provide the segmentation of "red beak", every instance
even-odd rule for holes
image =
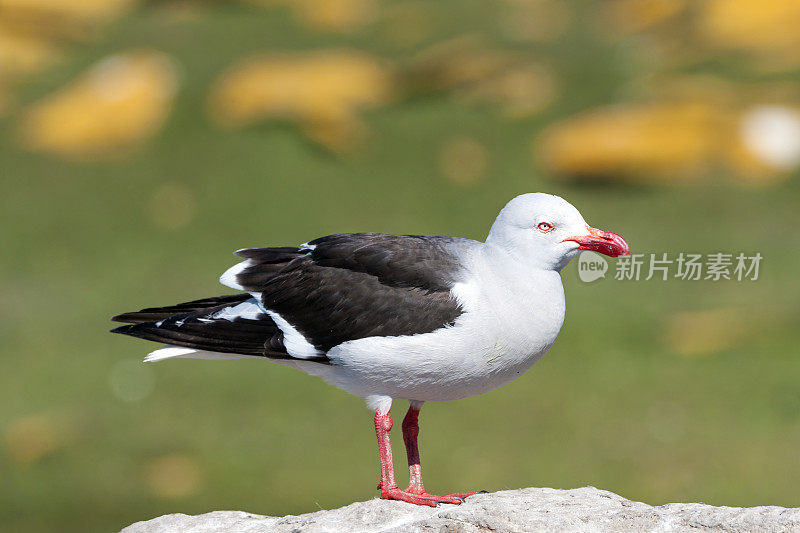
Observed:
[[[629,254],[629,248],[627,243],[620,235],[586,226],[589,232],[587,235],[570,237],[563,241],[573,241],[578,243],[581,250],[589,250],[601,253],[611,257],[615,257]]]

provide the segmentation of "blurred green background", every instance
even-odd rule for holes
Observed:
[[[230,292],[216,278],[237,260],[229,253],[241,247],[296,244],[326,234],[352,231],[452,235],[483,239],[499,209],[516,194],[538,190],[561,195],[579,208],[591,225],[623,234],[635,253],[760,253],[764,257],[758,281],[613,280],[580,283],[574,263],[563,272],[569,310],[559,341],[535,369],[499,391],[458,402],[426,405],[420,423],[426,487],[432,492],[593,485],[644,502],[699,501],[717,505],[800,505],[800,335],[800,239],[798,235],[800,140],[800,13],[794,1],[654,1],[454,0],[443,1],[315,0],[244,2],[84,2],[0,0],[0,246],[0,528],[6,531],[108,531],[165,513],[236,509],[271,515],[311,512],[374,497],[379,475],[371,416],[359,399],[302,374],[264,361],[170,361],[154,365],[139,364],[153,344],[107,334],[114,313]],[[396,465],[403,472],[402,440],[395,431]]]

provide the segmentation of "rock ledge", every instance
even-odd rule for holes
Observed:
[[[217,511],[195,516],[172,514],[133,524],[124,529],[122,533],[233,532],[239,533],[286,532],[348,532],[355,531],[367,533],[444,532],[452,533],[471,532],[679,532],[717,531],[727,533],[752,532],[800,532],[800,508],[787,508],[768,506],[746,508],[730,507],[717,507],[696,503],[674,503],[656,507],[628,500],[614,493],[589,487],[564,490],[545,488],[528,488],[472,496],[461,506],[445,505],[433,508],[377,499],[354,503],[345,507],[297,516],[271,517],[236,511]]]

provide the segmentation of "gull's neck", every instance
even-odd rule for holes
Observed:
[[[523,300],[534,295],[539,301],[543,298],[550,300],[563,302],[563,287],[561,283],[560,268],[547,268],[537,264],[533,261],[528,262],[524,258],[503,247],[486,243],[481,248],[479,263],[480,276],[484,279],[485,283],[493,285],[515,295],[514,300]]]
[[[543,353],[554,341],[563,324],[565,313],[565,299],[559,271],[527,264],[505,250],[489,245],[483,245],[472,266],[472,272],[480,288],[480,306],[485,314],[494,318],[497,326],[503,333],[502,338],[511,345],[518,347],[518,351],[528,363],[532,364],[533,360],[528,361],[529,356]]]

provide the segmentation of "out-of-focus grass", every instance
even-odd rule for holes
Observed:
[[[420,97],[365,114],[371,134],[362,149],[345,158],[334,157],[286,127],[265,125],[234,131],[219,130],[202,112],[209,87],[226,65],[252,51],[302,49],[329,44],[333,37],[297,30],[286,13],[215,4],[215,15],[177,22],[145,10],[117,22],[100,42],[38,78],[22,97],[29,101],[53,89],[103,55],[143,44],[174,56],[182,68],[181,91],[163,130],[143,150],[124,160],[79,164],[19,152],[15,146],[14,114],[3,123],[0,298],[0,528],[10,531],[105,531],[164,513],[235,509],[267,514],[302,513],[373,497],[378,471],[370,415],[361,401],[308,376],[262,361],[174,361],[146,367],[154,389],[140,401],[121,401],[113,388],[121,361],[139,360],[151,345],[107,334],[109,316],[122,311],[229,292],[215,277],[236,260],[229,252],[244,246],[290,245],[333,232],[360,231],[456,235],[483,239],[498,209],[515,194],[539,190],[563,195],[580,209],[591,224],[623,234],[635,252],[762,252],[762,276],[757,282],[578,282],[575,264],[564,270],[568,316],[557,345],[532,371],[498,392],[453,403],[427,405],[422,416],[422,452],[427,486],[432,492],[534,486],[572,487],[591,484],[651,503],[698,500],[721,505],[797,505],[800,498],[800,400],[797,320],[800,316],[800,238],[795,230],[800,190],[795,180],[762,190],[739,189],[720,178],[692,188],[581,187],[546,181],[530,157],[530,138],[541,123],[572,111],[612,101],[629,68],[613,50],[583,42],[580,33],[549,51],[558,59],[565,97],[543,116],[509,122],[487,107],[461,105],[443,96]],[[664,339],[665,320],[679,311],[740,308],[755,326],[735,347],[703,356],[677,356]],[[437,168],[441,150],[452,138],[472,138],[487,148],[485,179],[466,187],[447,180]],[[439,37],[478,30],[489,7],[479,2],[448,2],[454,18],[436,29]],[[386,56],[403,54],[383,41],[378,30],[363,30],[351,43]],[[397,438],[397,466],[403,471],[402,441]]]

